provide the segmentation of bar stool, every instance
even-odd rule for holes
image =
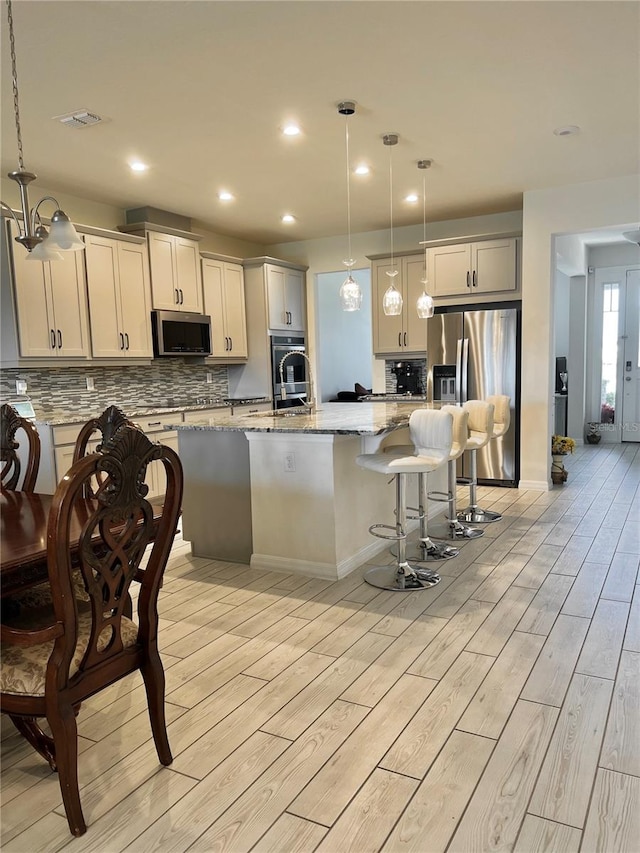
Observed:
[[[408,563],[406,555],[406,524],[407,516],[406,493],[406,476],[413,473],[424,474],[434,470],[447,461],[452,442],[452,427],[453,419],[451,414],[425,409],[412,411],[409,422],[409,433],[413,446],[392,446],[377,453],[359,455],[356,459],[357,465],[382,474],[394,476],[396,492],[395,526],[380,523],[372,525],[368,530],[376,537],[397,541],[396,566],[380,566],[369,569],[364,576],[366,582],[378,588],[396,591],[407,591],[428,588],[440,582],[440,576],[432,571],[413,567]],[[393,534],[384,534],[380,530],[392,530]]]
[[[462,405],[469,415],[469,435],[465,445],[465,451],[469,451],[470,457],[471,474],[469,483],[470,489],[470,503],[465,509],[457,513],[457,519],[462,523],[473,524],[493,522],[499,520],[502,515],[486,511],[477,506],[477,451],[486,445],[491,440],[493,433],[494,407],[489,401],[471,400]]]
[[[448,504],[447,520],[449,527],[449,535],[451,539],[475,539],[484,535],[484,531],[479,528],[469,526],[460,522],[457,516],[457,500],[456,463],[458,458],[464,453],[468,437],[468,429],[469,413],[462,407],[450,405],[445,405],[439,410],[451,413],[453,420],[453,441],[448,463],[448,493],[430,492],[429,497],[434,500],[446,500]]]

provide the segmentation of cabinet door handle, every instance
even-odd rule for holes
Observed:
[[[129,350],[129,338],[128,333],[125,333],[126,349],[127,350]]]
[[[225,351],[228,351],[229,347],[229,339],[226,335],[225,337]]]
[[[50,331],[51,341],[51,348],[55,350],[56,345],[55,338],[55,332],[52,328]]]
[[[469,289],[471,285],[470,282],[470,275],[469,271],[467,271],[466,276],[466,285]]]
[[[120,348],[121,352],[125,347],[124,336],[122,332],[120,332],[119,335],[121,343]]]
[[[473,287],[477,287],[477,274],[476,270],[473,270],[472,279],[472,285]]]
[[[161,421],[156,421],[158,422],[149,422],[147,423],[147,427],[157,426],[161,425]]]
[[[180,295],[180,304],[182,304],[184,303],[183,290],[181,289],[179,289]]]
[[[63,340],[61,330],[57,329],[58,341],[58,346],[61,350],[63,346]]]
[[[233,338],[229,337],[229,351],[232,351],[233,348],[232,339]]]
[[[400,331],[398,334],[398,345],[400,348],[402,344],[401,342],[402,334]]]
[[[404,345],[406,348],[407,344],[407,332],[404,332]]]
[[[178,304],[179,304],[180,300],[179,296],[179,292],[177,288],[174,289],[175,297],[175,303]]]

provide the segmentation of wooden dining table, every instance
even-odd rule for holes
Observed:
[[[0,596],[4,597],[48,579],[47,560],[47,530],[48,518],[54,495],[16,491],[1,491],[0,496]],[[84,523],[96,506],[96,499],[87,499],[76,504],[71,521],[71,542],[78,543]],[[160,505],[153,505],[154,517],[158,518],[163,509]]]

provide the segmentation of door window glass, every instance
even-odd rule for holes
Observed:
[[[600,422],[613,424],[615,420],[615,405],[618,351],[619,293],[619,284],[615,282],[603,283],[602,349],[601,354],[601,386],[600,409]]]

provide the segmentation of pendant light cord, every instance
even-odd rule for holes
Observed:
[[[10,51],[12,70],[12,77],[14,110],[17,139],[19,170],[24,171],[23,147],[22,142],[21,128],[19,110],[19,99],[17,75],[17,67],[13,26],[12,5],[11,0],[6,0],[9,31]]]
[[[347,260],[351,263],[353,259],[352,257],[351,236],[351,222],[350,199],[350,168],[349,145],[349,138],[348,115],[345,115],[345,132],[346,154],[347,191],[347,219],[348,241],[348,256]]]
[[[424,254],[424,277],[426,283],[427,273],[427,257],[426,234],[426,171],[423,174],[423,232]]]
[[[391,267],[393,272],[394,262],[394,253],[393,230],[393,187],[392,164],[392,146],[389,144],[389,177],[390,199],[390,238],[391,260]]]

